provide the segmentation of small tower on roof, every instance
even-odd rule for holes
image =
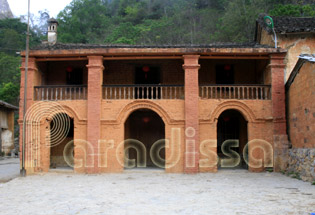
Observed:
[[[48,21],[48,43],[53,45],[54,44],[57,42],[57,29],[58,23],[56,19],[52,18],[51,17]]]

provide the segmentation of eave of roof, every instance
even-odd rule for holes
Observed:
[[[120,56],[125,55],[129,56],[138,55],[173,55],[196,54],[204,55],[219,54],[225,55],[226,54],[256,54],[267,55],[270,53],[284,53],[287,51],[280,48],[276,49],[266,45],[262,45],[255,43],[242,44],[228,43],[219,43],[203,45],[159,45],[155,46],[137,45],[113,45],[91,44],[69,44],[57,43],[53,45],[45,44],[46,43],[34,48],[30,51],[30,56],[35,57],[52,57],[56,56],[60,57],[65,56],[87,56],[92,55],[115,56]],[[24,50],[20,55],[25,56]]]
[[[20,109],[18,107],[10,104],[1,100],[0,101],[0,107],[3,107],[9,109],[16,110]]]
[[[287,81],[285,86],[286,88],[286,90],[288,90],[294,81],[295,78],[304,64],[306,62],[315,63],[315,55],[307,54],[301,54],[299,57],[299,59],[291,73]]]

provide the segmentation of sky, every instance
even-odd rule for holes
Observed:
[[[38,11],[46,9],[50,12],[50,17],[52,17],[56,18],[58,13],[66,7],[72,0],[30,0],[30,12],[37,16],[38,12]],[[15,17],[20,17],[20,15],[25,15],[27,14],[28,6],[28,0],[7,0],[9,5],[12,12]]]

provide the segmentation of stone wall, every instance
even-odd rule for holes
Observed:
[[[301,179],[304,181],[308,181],[312,182],[315,181],[315,148],[294,148],[289,150],[289,166],[287,169],[287,174],[292,175],[297,178]]]

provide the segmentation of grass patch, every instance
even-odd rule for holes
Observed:
[[[273,168],[266,168],[266,171],[271,173],[272,171],[273,173]]]
[[[301,180],[300,174],[299,173],[295,173],[290,176],[293,178],[297,178],[295,179]]]

